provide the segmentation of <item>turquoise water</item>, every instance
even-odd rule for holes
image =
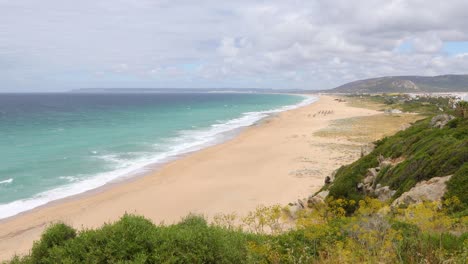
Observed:
[[[161,163],[183,154],[223,140],[239,128],[250,125],[271,113],[287,109],[299,104],[312,101],[300,96],[268,94],[0,94],[0,218],[8,217],[52,201],[99,187],[107,183],[141,173],[148,169],[148,165]]]

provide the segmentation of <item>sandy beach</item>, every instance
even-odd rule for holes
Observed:
[[[338,167],[359,158],[361,146],[366,143],[333,133],[326,134],[327,129],[337,125],[336,121],[381,115],[379,111],[369,109],[352,107],[343,102],[337,102],[333,96],[321,96],[319,101],[310,105],[278,114],[244,130],[236,137],[226,142],[190,154],[167,164],[152,173],[84,195],[59,201],[5,220],[0,221],[0,260],[8,259],[16,253],[23,254],[29,252],[33,241],[39,238],[41,233],[50,223],[62,221],[77,228],[89,228],[98,227],[107,222],[116,220],[126,212],[144,215],[155,222],[173,223],[189,213],[203,214],[209,217],[217,213],[235,213],[242,215],[260,205],[285,204],[307,196],[318,190],[322,185],[325,177]],[[378,133],[373,136],[378,137],[393,131],[370,131],[365,133]],[[348,128],[359,129],[358,121]]]

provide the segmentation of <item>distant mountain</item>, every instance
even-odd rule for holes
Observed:
[[[280,90],[264,88],[83,88],[69,91],[72,93],[276,93],[281,92],[285,93],[289,92],[293,92],[296,90],[286,90],[284,89]]]
[[[328,91],[343,93],[384,93],[403,92],[407,93],[430,92],[468,92],[468,75],[442,75],[438,76],[433,76],[429,77],[425,76],[393,76],[360,80],[348,83]]]

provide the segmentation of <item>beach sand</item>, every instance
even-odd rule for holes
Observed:
[[[323,184],[325,177],[340,166],[351,162],[360,157],[360,146],[366,143],[326,131],[344,119],[374,117],[382,114],[378,111],[369,109],[350,107],[346,103],[335,101],[333,96],[321,96],[319,101],[307,106],[277,114],[264,120],[259,124],[247,128],[234,138],[226,142],[195,152],[164,165],[156,171],[140,177],[86,194],[52,203],[11,218],[0,221],[0,260],[9,259],[14,253],[25,254],[30,250],[33,241],[39,238],[43,230],[51,223],[61,221],[80,229],[98,227],[107,222],[116,220],[126,212],[143,215],[157,223],[173,223],[190,213],[203,214],[210,217],[217,213],[235,213],[242,215],[262,204],[267,205],[278,204],[285,205],[316,192]],[[392,131],[385,129],[385,131],[359,131],[363,133],[374,133],[377,138]],[[338,128],[359,130],[359,121]],[[317,114],[321,111],[334,111],[328,114]]]

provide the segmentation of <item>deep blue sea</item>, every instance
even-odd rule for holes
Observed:
[[[302,96],[271,94],[208,93],[188,94],[184,93],[170,94],[149,93],[145,94],[86,94],[58,93],[56,94],[0,94],[0,218],[5,218],[61,198],[77,194],[100,187],[107,183],[143,173],[153,166],[175,158],[180,155],[220,142],[233,135],[241,128],[251,125],[270,114],[313,102],[315,98],[306,98]]]

